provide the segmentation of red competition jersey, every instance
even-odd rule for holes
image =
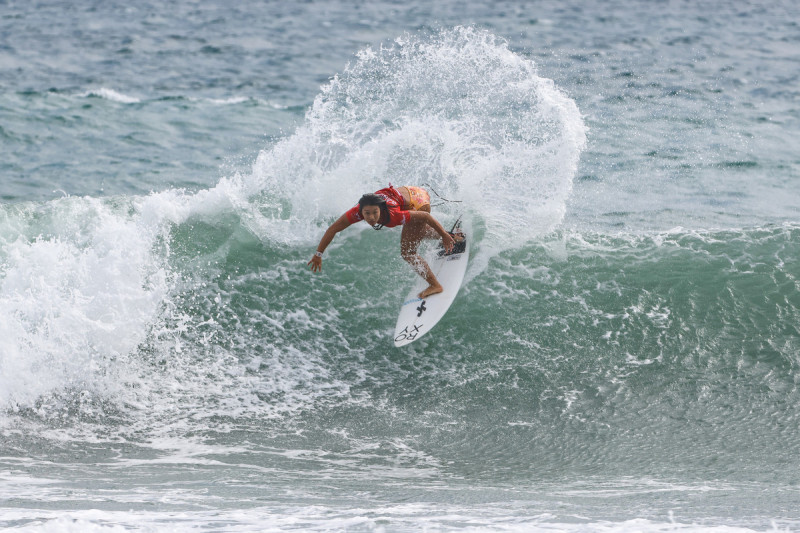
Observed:
[[[403,196],[391,185],[374,193],[386,199],[386,203],[389,213],[389,221],[382,220],[378,221],[386,227],[393,227],[404,224],[410,220],[410,212],[402,209],[404,203]],[[345,213],[348,220],[351,224],[362,221],[363,217],[359,211],[359,206],[356,205]]]

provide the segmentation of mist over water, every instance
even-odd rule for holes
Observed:
[[[138,73],[150,72],[153,88],[134,79],[67,83],[48,92],[30,71],[21,75],[38,90],[1,92],[9,176],[30,174],[30,181],[8,180],[0,208],[0,500],[0,526],[32,531],[113,530],[422,530],[760,530],[796,527],[800,326],[800,226],[791,207],[792,187],[769,213],[760,208],[796,177],[797,163],[779,143],[750,160],[747,142],[764,147],[765,121],[747,122],[746,97],[722,83],[750,65],[702,13],[664,7],[664,68],[624,52],[650,50],[656,37],[647,8],[631,6],[632,28],[620,29],[621,6],[609,5],[610,14],[549,6],[508,6],[509,13],[468,5],[465,14],[483,12],[484,25],[461,25],[452,5],[405,16],[408,27],[387,32],[375,6],[364,6],[361,20],[349,29],[359,42],[311,84],[301,85],[313,48],[283,42],[279,26],[315,36],[311,14],[279,10],[260,22],[276,42],[251,34],[243,10],[177,7],[188,26],[202,19],[210,36],[191,40],[189,26],[159,33],[159,19],[143,18],[144,36],[115,49]],[[354,227],[339,235],[325,254],[323,273],[311,274],[305,266],[325,228],[362,195],[390,184],[424,186],[435,192],[433,213],[447,226],[463,213],[475,252],[463,291],[435,331],[400,351],[391,344],[398,307],[414,276],[399,256],[399,231]],[[271,81],[225,84],[221,60],[238,54]],[[774,18],[744,6],[719,15],[744,36]],[[796,136],[796,112],[781,94],[755,92],[775,109],[779,130]],[[209,78],[176,85],[168,69],[177,56],[193,58]],[[323,22],[351,20],[335,4],[324,4],[318,25],[345,42],[341,28]],[[46,140],[39,120],[73,139],[61,148]],[[663,137],[659,148],[640,142],[644,131]],[[708,124],[720,124],[737,135],[706,134]],[[34,141],[44,145],[38,156],[22,156]],[[700,35],[673,40],[678,27]],[[794,43],[791,32],[768,43]],[[85,20],[110,20],[102,9]],[[295,58],[277,60],[272,46]],[[246,140],[248,129],[269,137]],[[165,61],[162,74],[146,65]],[[240,148],[219,148],[223,138]]]

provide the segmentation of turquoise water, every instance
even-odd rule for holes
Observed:
[[[800,349],[800,220],[798,216],[798,9],[791,3],[497,3],[393,3],[183,4],[37,3],[0,5],[0,502],[0,527],[22,531],[420,531],[760,531],[800,529],[798,370]],[[434,331],[402,350],[392,344],[396,314],[414,275],[399,256],[399,231],[350,228],[325,253],[323,272],[313,275],[305,266],[325,228],[361,196],[388,183],[429,186],[454,202],[436,205],[433,213],[447,225],[463,213],[474,244],[463,292]]]

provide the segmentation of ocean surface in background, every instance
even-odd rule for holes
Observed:
[[[553,2],[219,2],[0,2],[0,528],[26,532],[185,531],[800,531],[800,7],[794,2]],[[393,348],[392,333],[400,303],[414,276],[399,256],[399,231],[353,228],[335,238],[317,275],[305,266],[325,228],[359,198],[389,183],[427,186],[437,192],[434,213],[446,226],[464,213],[474,254],[463,290],[437,329],[405,349]]]

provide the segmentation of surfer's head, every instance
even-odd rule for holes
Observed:
[[[359,212],[366,222],[376,229],[381,229],[388,220],[388,209],[386,203],[386,199],[382,196],[372,193],[362,195],[358,203],[359,207]]]

